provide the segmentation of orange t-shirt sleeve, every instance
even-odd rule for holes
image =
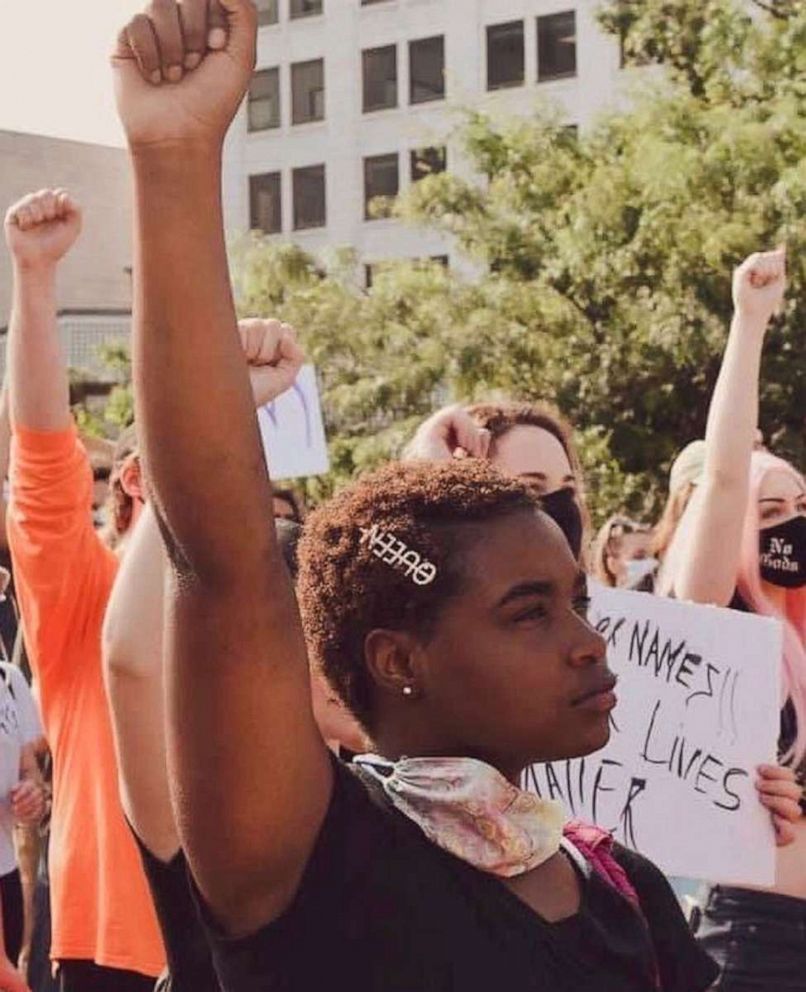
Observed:
[[[70,655],[64,651],[65,640],[91,623],[97,624],[105,606],[116,565],[115,557],[96,535],[92,520],[93,482],[90,461],[74,425],[61,432],[39,432],[17,426],[13,428],[10,475],[10,500],[7,519],[8,538],[30,662],[40,676],[54,675],[62,658]]]

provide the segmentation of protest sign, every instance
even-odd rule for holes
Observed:
[[[754,784],[758,764],[775,762],[780,713],[781,626],[774,620],[730,610],[688,604],[647,594],[608,589],[592,583],[591,623],[607,638],[609,666],[619,675],[618,704],[611,717],[611,740],[604,749],[586,758],[536,765],[526,773],[526,786],[546,798],[562,799],[570,813],[613,832],[615,840],[649,857],[667,874],[739,884],[772,885],[775,879],[775,847],[770,815],[759,803]]]
[[[329,470],[329,462],[320,402],[314,367],[306,364],[301,370],[294,385],[275,400],[258,410],[258,417],[265,455],[272,478],[276,480],[323,474]]]

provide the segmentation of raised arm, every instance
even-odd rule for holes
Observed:
[[[105,598],[116,561],[94,532],[91,515],[92,479],[88,456],[77,436],[70,414],[67,368],[61,350],[56,317],[56,267],[74,243],[82,227],[80,209],[67,193],[56,189],[28,196],[10,209],[5,220],[5,235],[13,259],[14,293],[8,347],[7,387],[10,401],[12,437],[10,479],[11,497],[6,520],[8,539],[13,558],[15,582],[31,664],[41,678],[45,668],[59,670],[66,656],[63,645]]]
[[[769,321],[782,302],[785,285],[785,253],[781,251],[751,255],[735,272],[733,281],[734,315],[722,364],[710,407],[706,433],[706,452],[703,478],[684,516],[669,555],[669,573],[663,579],[680,599],[725,606],[730,602],[735,590],[742,533],[748,498],[750,459],[757,429],[760,364],[764,338]]]
[[[50,432],[62,431],[70,425],[69,389],[66,366],[61,350],[56,317],[56,276],[58,264],[70,249],[81,231],[81,211],[64,190],[46,190],[27,196],[10,208],[5,218],[5,233],[13,264],[13,298],[8,347],[8,385],[13,423],[31,430]]]
[[[306,653],[294,597],[274,535],[269,484],[234,315],[225,250],[221,201],[221,152],[225,132],[246,91],[254,68],[257,16],[249,0],[225,0],[223,26],[215,3],[209,13],[207,0],[185,0],[180,9],[173,0],[161,0],[130,24],[119,40],[115,61],[118,106],[130,144],[135,182],[135,261],[134,366],[137,409],[152,489],[171,564],[169,638],[167,650],[168,750],[180,837],[200,889],[214,913],[229,932],[247,932],[275,918],[292,900],[326,812],[331,786],[330,764],[312,715]],[[266,376],[286,376],[296,362],[290,342],[282,335],[272,356],[257,356]]]
[[[138,522],[119,571],[106,613],[103,634],[103,661],[117,751],[122,803],[127,816],[140,840],[154,856],[168,863],[176,854],[180,845],[170,800],[165,733],[164,676],[163,654],[165,629],[164,616],[165,575],[168,564],[153,506],[147,505]],[[253,359],[259,361],[261,355],[273,356],[281,337],[287,334],[276,321],[246,320],[239,323],[244,365]],[[265,366],[251,364],[250,372],[255,408],[276,399],[277,376],[265,374]]]
[[[8,391],[4,382],[0,397],[0,486],[4,487],[0,497],[0,548],[8,548],[8,541],[6,531],[6,511],[5,484],[9,474],[11,435]]]
[[[166,862],[176,855],[179,845],[169,794],[165,737],[162,651],[164,631],[164,577],[167,564],[157,521],[151,506],[147,504],[138,520],[116,580],[106,613],[103,634],[104,669],[116,747],[122,804],[125,812],[137,835],[154,856]]]

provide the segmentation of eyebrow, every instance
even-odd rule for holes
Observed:
[[[499,609],[517,600],[534,596],[549,596],[553,594],[557,585],[552,581],[546,580],[542,581],[537,580],[519,584],[511,588],[495,606]],[[574,587],[574,594],[587,593],[587,575],[580,570],[575,578]]]
[[[500,608],[505,606],[514,601],[532,596],[547,596],[553,594],[555,587],[555,583],[551,581],[533,581],[519,584],[511,588],[501,599],[497,604],[496,608]]]

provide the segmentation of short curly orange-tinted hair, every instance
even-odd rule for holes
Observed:
[[[297,594],[312,663],[322,669],[334,689],[365,729],[372,730],[372,696],[370,676],[364,661],[365,638],[374,629],[409,630],[428,638],[445,602],[461,590],[464,577],[462,553],[470,539],[483,539],[483,530],[468,525],[483,525],[518,512],[533,512],[540,504],[520,481],[505,477],[484,461],[464,460],[452,462],[392,464],[364,477],[335,496],[307,519],[299,549],[299,574]],[[415,552],[421,560],[435,566],[434,581],[419,586],[400,557],[393,565],[382,559],[384,546],[393,548],[385,557],[395,559],[395,548]],[[373,526],[381,537],[373,549],[366,536]],[[418,576],[427,579],[427,569]]]

